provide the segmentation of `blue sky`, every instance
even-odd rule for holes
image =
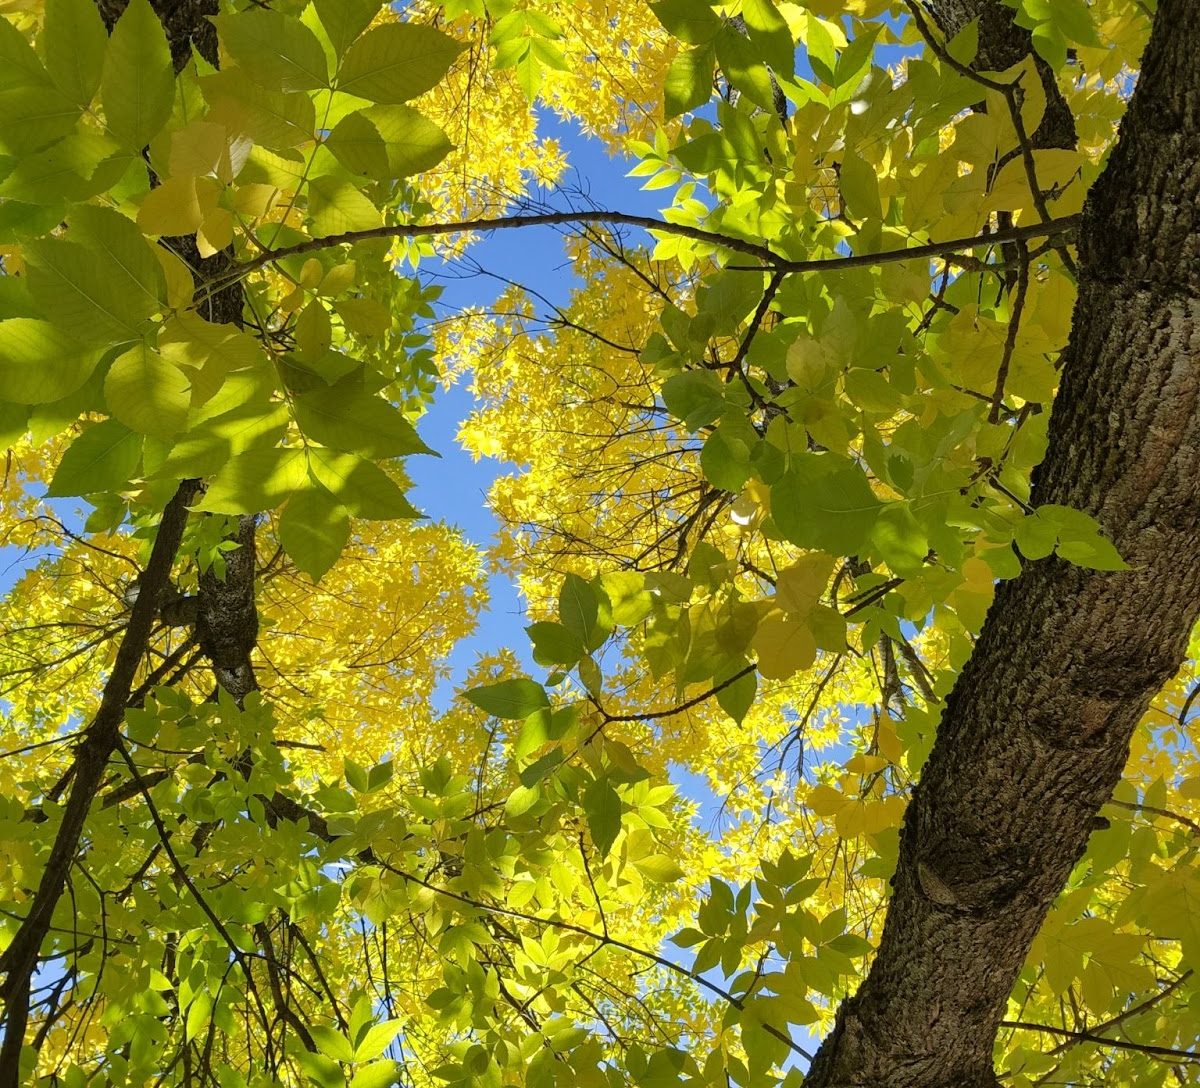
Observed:
[[[459,527],[470,541],[484,549],[493,541],[499,525],[486,505],[486,493],[497,476],[518,471],[515,466],[484,458],[476,461],[456,443],[457,427],[477,407],[465,383],[437,393],[433,404],[417,426],[424,441],[442,456],[438,458],[411,457],[406,466],[415,486],[409,498],[428,516]],[[656,216],[670,201],[670,190],[642,192],[639,179],[625,177],[635,160],[611,158],[602,143],[543,109],[539,112],[538,134],[559,140],[570,164],[562,186],[569,191],[583,190],[602,208]],[[551,227],[497,231],[470,248],[471,261],[496,274],[522,283],[562,307],[579,281],[565,255],[562,234]],[[439,688],[437,702],[445,706],[479,654],[507,648],[517,651],[534,676],[541,674],[529,657],[523,603],[509,579],[495,575],[489,580],[490,605],[474,634],[460,643],[450,657],[451,679]],[[492,304],[505,285],[485,276],[468,276],[462,267],[425,261],[418,274],[443,286],[439,309],[445,312]]]

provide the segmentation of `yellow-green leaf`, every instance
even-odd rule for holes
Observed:
[[[324,488],[316,487],[296,492],[288,501],[279,521],[279,539],[285,551],[299,569],[317,581],[329,570],[340,555],[349,536],[350,526],[348,514]]]
[[[111,414],[131,429],[140,433],[171,440],[185,429],[189,404],[188,379],[178,368],[142,342],[120,356],[112,364],[105,379],[104,387],[105,399]]]
[[[108,131],[126,148],[137,152],[147,145],[169,119],[174,99],[175,83],[171,55],[162,25],[147,0],[131,0],[112,30],[100,90]]]
[[[53,323],[27,318],[13,318],[0,323],[0,399],[21,404],[38,404],[56,401],[77,390],[93,372],[102,354],[102,349],[81,344],[70,337]]]
[[[464,47],[449,36],[431,27],[415,24],[394,22],[370,30],[350,46],[340,67],[337,84],[339,90],[379,103],[402,103],[432,88],[441,80]]]

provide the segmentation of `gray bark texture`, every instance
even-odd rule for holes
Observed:
[[[1000,0],[934,0],[928,6],[947,39],[953,38],[975,19],[979,20],[979,49],[972,66],[978,71],[1001,72],[1017,64],[1033,52],[1030,32],[1015,23],[1016,9],[1005,6]],[[1035,54],[1035,63],[1046,97],[1046,109],[1038,128],[1031,138],[1033,148],[1075,148],[1076,132],[1072,113],[1058,87],[1054,73],[1047,63]]]
[[[1052,558],[1025,563],[1020,577],[1000,587],[973,654],[950,695],[932,751],[907,811],[882,941],[866,981],[841,1009],[805,1080],[806,1088],[994,1088],[993,1044],[1010,992],[1046,913],[1085,849],[1092,821],[1120,778],[1132,735],[1153,696],[1180,666],[1200,607],[1200,117],[1200,11],[1191,0],[1161,0],[1139,80],[1110,161],[1090,195],[1079,234],[1079,292],[1045,459],[1035,474],[1033,504],[1068,504],[1095,516],[1131,566],[1129,571],[1100,574]],[[945,21],[965,3],[939,3]]]

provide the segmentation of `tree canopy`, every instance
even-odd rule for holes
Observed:
[[[1200,17],[1185,0],[313,0],[0,0],[0,544],[13,562],[0,587],[0,1088],[468,1088],[970,1088],[1192,1084],[1200,1064],[1200,728],[1194,720],[1200,603]],[[408,461],[437,454],[422,415],[457,383],[474,397],[456,441],[503,467],[486,500],[501,528],[490,549],[414,506]],[[480,238],[497,231],[560,231],[568,286],[550,299],[525,267],[486,264],[496,301],[451,309],[431,269],[475,263]],[[571,149],[538,123],[552,115],[625,157],[662,212],[643,215],[570,178]],[[524,636],[473,661],[461,691],[445,687],[498,573],[516,582],[528,607]]]

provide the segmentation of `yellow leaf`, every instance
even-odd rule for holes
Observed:
[[[758,667],[761,674],[767,679],[784,679],[812,665],[816,655],[816,644],[810,629],[804,624],[794,620],[770,617],[760,622],[751,644],[758,657]]]
[[[216,207],[219,191],[216,181],[189,177],[171,177],[147,194],[139,209],[137,223],[143,234],[173,236],[192,234],[199,230],[206,217]]]
[[[778,574],[775,593],[776,599],[789,615],[798,618],[804,617],[820,600],[828,586],[836,561],[833,557],[822,552],[809,552]]]

